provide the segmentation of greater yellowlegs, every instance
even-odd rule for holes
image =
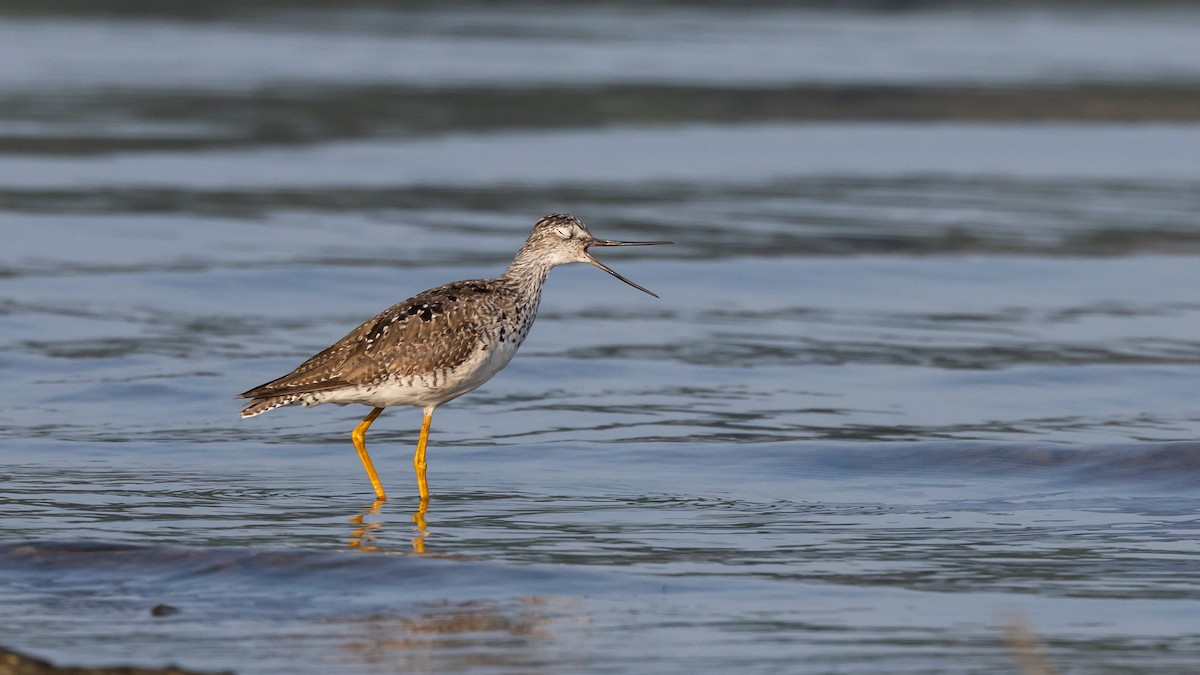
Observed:
[[[283,406],[358,403],[374,407],[350,435],[379,500],[387,497],[365,447],[365,432],[386,407],[401,405],[422,407],[424,415],[414,460],[421,502],[428,500],[425,453],[433,411],[440,405],[479,387],[507,365],[528,333],[535,318],[544,284],[551,267],[580,261],[599,268],[635,288],[656,297],[653,293],[620,275],[588,255],[589,247],[670,244],[664,241],[634,242],[595,239],[580,220],[565,214],[553,214],[541,218],[503,275],[493,279],[457,281],[422,292],[381,312],[288,374],[239,395],[252,401],[239,414],[248,418]]]

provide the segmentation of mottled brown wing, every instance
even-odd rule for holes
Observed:
[[[496,319],[504,310],[503,298],[489,279],[456,282],[424,292],[391,307],[359,326],[333,345],[307,360],[289,374],[245,392],[239,397],[251,399],[325,391],[353,385],[375,383],[388,376],[412,376],[452,367],[464,361],[484,343],[494,337],[490,333],[499,330]]]

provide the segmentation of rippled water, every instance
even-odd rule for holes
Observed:
[[[956,7],[894,11],[622,5],[424,8],[216,3],[204,11],[131,2],[98,7],[17,2],[0,11],[0,440],[0,645],[66,664],[116,663],[275,672],[1185,672],[1200,659],[1197,480],[1200,475],[1200,96],[1199,11],[1167,5],[1085,12],[1052,4],[983,12]],[[392,498],[377,507],[347,435],[366,408],[287,409],[240,421],[234,394],[285,372],[380,309],[433,284],[499,273],[540,214],[574,212],[601,237],[675,240],[675,246],[598,252],[607,264],[663,296],[656,301],[582,265],[554,270],[537,324],[517,359],[488,385],[436,412],[429,454],[432,500],[420,530],[410,458],[420,414],[393,408],[371,428],[372,455]]]

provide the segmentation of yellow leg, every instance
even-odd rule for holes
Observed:
[[[426,522],[425,517],[428,508],[429,494],[426,477],[426,469],[427,465],[425,455],[433,411],[433,407],[424,409],[424,417],[417,447],[414,457],[414,467],[417,477],[420,499],[417,511],[413,514],[412,518],[418,529],[418,534],[413,541],[414,552],[425,553]]]
[[[376,493],[377,499],[381,501],[386,499],[386,495],[379,478],[374,468],[365,446],[365,434],[368,428],[385,408],[377,407],[372,410],[355,428],[352,433],[352,440]]]
[[[426,447],[434,408],[430,407],[424,409],[424,417],[417,448],[414,457],[414,467],[416,474],[421,502],[426,502],[429,498],[429,492],[426,479]]]
[[[417,528],[417,534],[414,538],[412,544],[414,552],[423,554],[425,551],[425,537],[427,534],[427,524],[425,518],[428,506],[428,499],[420,499],[418,510],[412,515],[412,519]]]

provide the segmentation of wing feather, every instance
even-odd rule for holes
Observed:
[[[349,386],[376,383],[389,376],[415,376],[453,367],[465,361],[490,340],[500,328],[495,316],[504,311],[503,290],[488,279],[456,282],[424,292],[392,306],[360,325],[329,347],[310,358],[286,375],[244,392],[238,397],[252,399],[320,392]]]

